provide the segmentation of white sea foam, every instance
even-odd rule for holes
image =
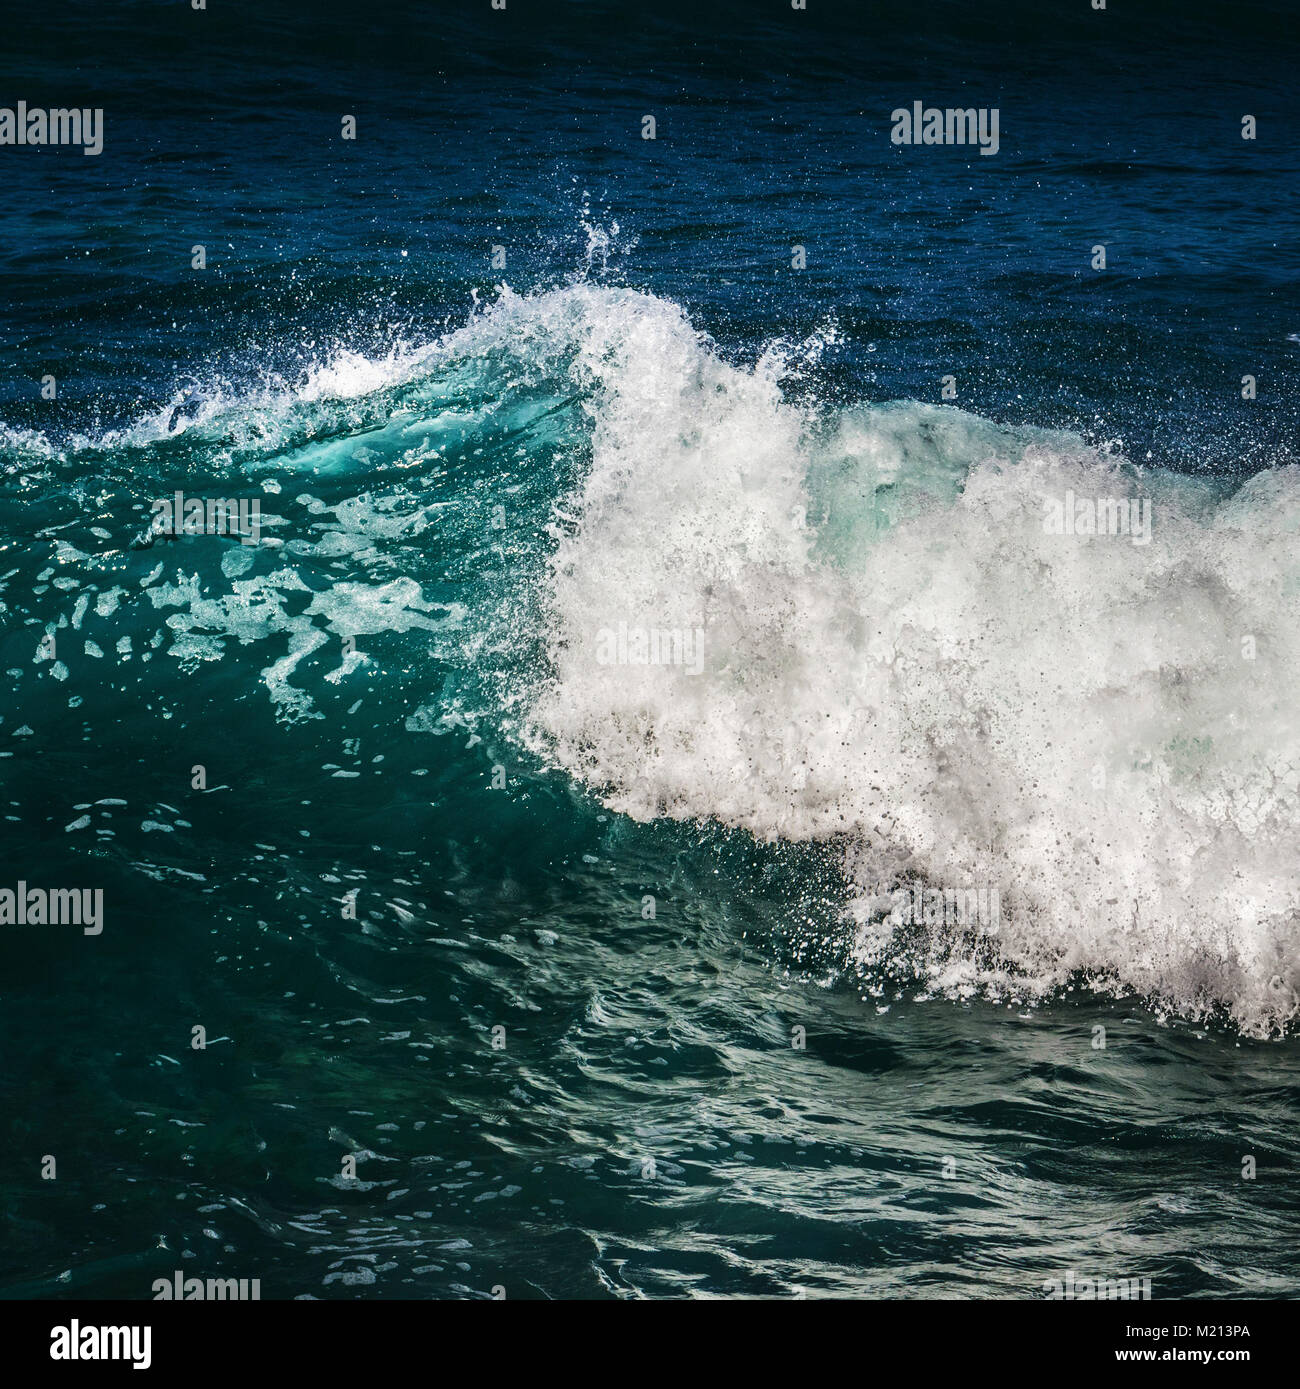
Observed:
[[[728,364],[676,306],[645,295],[580,286],[501,310],[512,331],[569,340],[571,377],[589,398],[593,460],[579,495],[566,501],[546,597],[551,677],[536,690],[527,736],[533,746],[631,817],[710,818],[765,838],[844,839],[857,958],[867,967],[902,956],[930,986],[959,993],[982,989],[1053,990],[1082,970],[1097,984],[1151,995],[1159,1007],[1196,1016],[1221,1006],[1250,1034],[1274,1032],[1296,1011],[1300,904],[1300,729],[1291,695],[1300,680],[1300,637],[1293,606],[1300,583],[1300,469],[1262,473],[1233,493],[1135,467],[1067,435],[1003,428],[964,413],[912,403],[821,414],[793,408],[781,395],[779,353],[751,371]],[[902,933],[872,904],[880,887],[908,880],[997,887],[1003,907],[996,939],[937,930]],[[1048,533],[1043,524],[1045,498],[1150,498],[1155,521],[1151,543]],[[598,659],[599,633],[620,623],[706,632],[703,673],[672,664],[612,664]]]

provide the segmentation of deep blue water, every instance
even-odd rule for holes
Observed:
[[[1155,1297],[1295,1296],[1300,872],[1297,868],[1300,314],[1298,35],[1293,5],[842,5],[482,4],[467,5],[77,4],[5,26],[0,105],[103,107],[104,152],[0,147],[0,788],[6,885],[102,889],[105,929],[2,925],[0,1108],[7,1126],[0,1284],[8,1295],[147,1298],[160,1276],[258,1277],[266,1297],[1037,1296],[1058,1276],[1151,1277]],[[1000,890],[1002,933],[880,928],[872,898],[913,882]],[[1041,500],[1070,494],[1155,498],[1154,543],[1067,544],[1038,525]],[[178,491],[260,504],[261,544],[211,534],[141,543],[153,502]],[[693,629],[708,634],[701,673],[603,664],[591,641],[621,621]],[[913,103],[999,109],[1000,151],[891,143],[890,112]]]

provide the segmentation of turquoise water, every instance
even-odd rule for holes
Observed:
[[[102,929],[5,924],[0,1020],[7,1147],[1,1287],[8,1296],[147,1298],[159,1277],[260,1278],[262,1297],[1041,1296],[1049,1279],[1150,1277],[1156,1298],[1294,1294],[1297,935],[1299,489],[1294,460],[1295,253],[1266,215],[1295,185],[1290,145],[1252,163],[1178,103],[1208,77],[1205,17],[1188,18],[1159,81],[1123,46],[1078,63],[1074,29],[1025,29],[1041,66],[1005,67],[1005,49],[961,27],[927,39],[872,11],[790,39],[773,19],[721,39],[668,12],[599,62],[577,17],[487,42],[465,18],[405,35],[270,9],[258,53],[218,15],[188,85],[149,55],[196,39],[146,6],[123,6],[49,49],[23,36],[13,70],[67,76],[93,50],[133,52],[103,156],[14,165],[0,438],[0,779],[7,886],[103,891]],[[889,146],[887,113],[901,99],[973,72],[1003,105],[1004,161]],[[1218,45],[1225,122],[1245,99],[1284,121],[1284,44],[1264,58],[1248,34]],[[176,495],[256,504],[257,536],[159,532],[153,505]],[[1130,499],[1154,519],[1147,538],[1053,533],[1045,502]],[[375,139],[339,149],[334,106],[382,90],[361,113]],[[1112,226],[1118,269],[1104,286],[1084,274],[1097,225]],[[1119,111],[1122,131],[1058,120],[1066,78],[1078,109]],[[638,138],[642,105],[671,110],[651,154]],[[979,919],[944,915],[944,891],[980,897]],[[196,280],[188,248],[206,240],[213,271]],[[848,39],[891,55],[865,73]],[[1248,369],[1266,386],[1248,408],[1237,383]],[[425,126],[441,136],[419,161],[409,139]]]

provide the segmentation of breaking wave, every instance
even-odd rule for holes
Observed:
[[[908,402],[846,407],[818,397],[815,361],[836,331],[733,362],[675,304],[646,293],[579,282],[524,297],[505,289],[454,333],[374,359],[340,351],[293,385],[189,390],[137,424],[92,441],[7,436],[6,469],[65,472],[70,493],[95,491],[95,525],[55,516],[67,608],[117,621],[115,592],[142,589],[161,626],[138,640],[192,670],[251,646],[265,690],[286,720],[315,717],[320,681],[345,682],[362,657],[311,667],[327,639],[382,632],[415,635],[462,672],[405,719],[416,732],[467,720],[473,671],[516,740],[625,816],[719,822],[765,840],[826,841],[844,870],[843,916],[825,929],[851,933],[850,957],[868,980],[909,980],[951,995],[1039,996],[1077,984],[1147,996],[1162,1013],[1228,1017],[1251,1036],[1285,1031],[1300,986],[1300,730],[1292,693],[1300,682],[1300,468],[1274,469],[1231,486],[1141,467],[1070,434],[1003,426],[955,409]],[[191,492],[253,477],[271,510],[269,548],[134,556],[125,547],[150,496],[183,480]],[[993,928],[939,918],[899,921],[889,904],[906,885],[997,891],[1002,911]],[[57,591],[24,605],[5,595],[28,624],[64,625]],[[101,592],[89,613],[79,584]]]

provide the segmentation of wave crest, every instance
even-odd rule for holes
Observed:
[[[628,816],[715,820],[769,839],[845,839],[855,957],[868,970],[889,962],[946,991],[1048,992],[1083,974],[1094,986],[1151,995],[1160,1008],[1196,1018],[1224,1010],[1250,1035],[1281,1032],[1297,1010],[1300,873],[1292,846],[1300,808],[1300,733],[1289,694],[1300,674],[1300,634],[1288,611],[1299,582],[1300,469],[1260,473],[1236,491],[1133,465],[1067,434],[1002,427],[956,410],[908,402],[848,410],[796,408],[783,397],[776,372],[729,365],[675,306],[646,296],[583,290],[581,368],[591,392],[592,460],[551,564],[546,602],[550,677],[536,689],[526,736],[533,747]],[[997,887],[1002,915],[995,932],[898,922],[871,907],[880,894],[912,880],[937,887]],[[1069,534],[1052,528],[1053,506],[1087,503],[1112,517],[1120,503],[1152,518],[1150,534]],[[686,659],[700,631],[703,657]]]

